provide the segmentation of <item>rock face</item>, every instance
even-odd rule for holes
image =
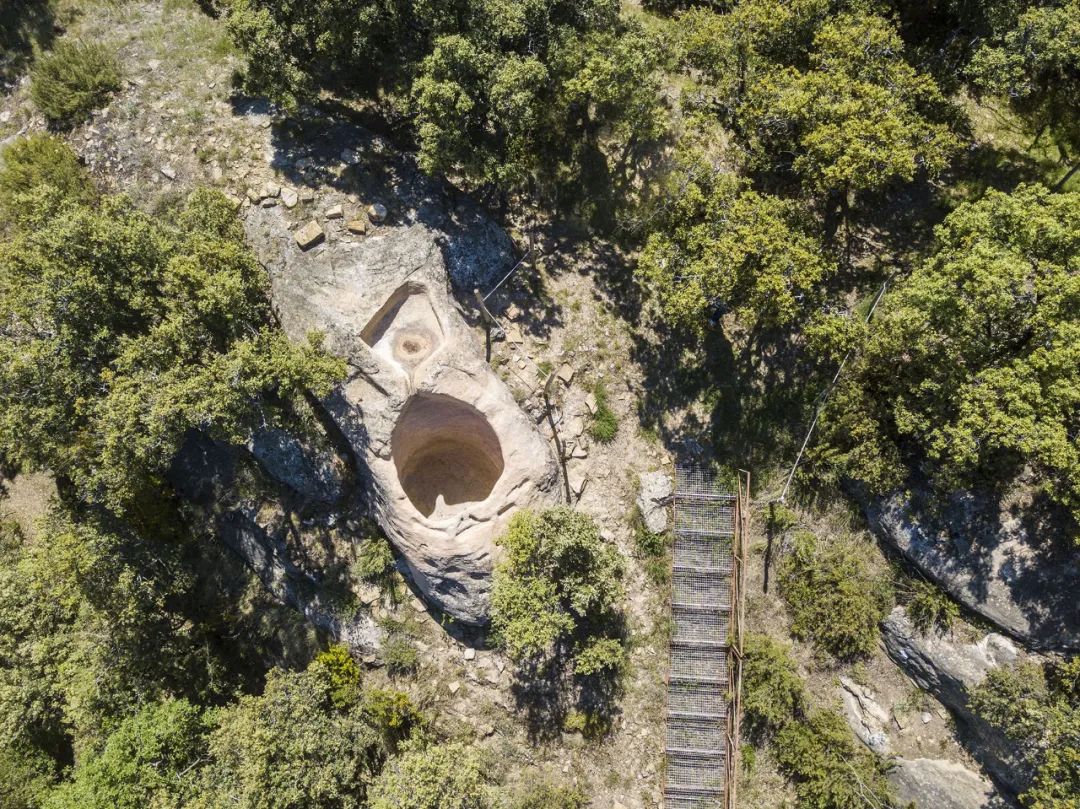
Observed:
[[[915,759],[896,759],[894,768],[889,772],[889,779],[896,789],[899,805],[904,806],[914,802],[916,809],[989,809],[1009,805],[996,796],[992,784],[987,780],[959,763],[945,760],[919,758]]]
[[[516,509],[548,502],[556,488],[558,468],[546,442],[481,356],[477,342],[449,294],[447,271],[435,233],[424,225],[384,228],[362,240],[333,241],[302,253],[286,227],[279,209],[251,208],[248,219],[249,236],[270,272],[274,305],[286,334],[298,341],[315,329],[325,335],[325,348],[348,361],[349,376],[324,403],[369,478],[373,512],[407,564],[413,580],[429,601],[461,622],[476,624],[486,621],[495,542]]]
[[[845,715],[853,731],[864,744],[874,752],[882,756],[890,754],[891,745],[886,731],[889,721],[889,714],[877,701],[871,690],[856,683],[848,677],[843,675],[839,678]]]
[[[952,711],[957,721],[957,734],[988,772],[1013,793],[1022,792],[1030,776],[1016,754],[1015,745],[1000,732],[971,711],[968,706],[968,690],[984,679],[987,673],[994,668],[1014,663],[1023,656],[1010,639],[992,632],[976,643],[963,644],[932,634],[924,636],[917,632],[902,607],[897,607],[882,624],[882,635],[886,651],[919,687],[931,693]]]
[[[1031,648],[1064,651],[1080,649],[1080,603],[1075,588],[1080,568],[1080,554],[1024,521],[1008,514],[1004,515],[993,504],[972,495],[955,496],[938,519],[924,518],[927,508],[898,494],[877,502],[865,501],[868,520],[878,534],[956,599]]]
[[[668,530],[669,522],[669,506],[673,491],[673,483],[670,475],[662,471],[641,474],[639,494],[636,502],[646,527],[652,534],[661,534]]]

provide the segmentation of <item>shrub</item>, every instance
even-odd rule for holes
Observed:
[[[392,676],[409,676],[415,674],[419,667],[419,654],[415,646],[408,637],[400,634],[392,634],[383,645],[382,653],[388,672]]]
[[[618,620],[617,605],[622,595],[623,562],[616,548],[603,540],[593,520],[564,506],[540,512],[520,511],[512,519],[506,534],[498,541],[506,550],[505,558],[496,566],[492,596],[492,626],[495,639],[514,660],[537,660],[570,646],[576,655],[582,675],[616,667],[620,646],[613,633]]]
[[[668,549],[671,535],[665,534],[655,534],[648,530],[639,512],[635,514],[631,522],[634,533],[635,546],[644,568],[646,574],[651,581],[658,586],[665,586],[669,582],[671,569],[669,562]]]
[[[542,783],[531,786],[515,795],[509,804],[509,809],[586,809],[588,802],[587,798],[576,788],[555,785],[550,783]]]
[[[821,541],[811,533],[803,531],[794,535],[792,549],[779,566],[780,589],[791,613],[793,634],[801,639],[811,640],[818,648],[840,659],[849,659],[871,654],[876,647],[879,634],[878,625],[892,605],[892,594],[885,580],[871,568],[870,545],[851,537],[833,537],[827,542]]]
[[[379,729],[387,739],[389,745],[392,749],[411,735],[414,730],[423,726],[425,718],[406,693],[384,689],[369,689],[364,693],[363,706],[365,712],[375,727]]]
[[[743,696],[742,705],[747,728],[751,734],[759,737],[782,729],[804,709],[806,700],[805,690],[788,647],[764,635],[748,634],[744,640]]]
[[[789,723],[775,738],[776,757],[781,767],[794,781],[800,806],[828,809],[864,809],[868,806],[892,806],[891,790],[885,776],[885,763],[855,741],[846,720],[839,714],[830,710],[816,709],[803,721]]]
[[[926,633],[933,629],[942,632],[948,632],[960,616],[960,608],[947,594],[931,583],[920,579],[913,582],[910,598],[906,606],[907,612],[914,626],[922,633]]]
[[[373,536],[362,540],[357,551],[356,559],[352,567],[352,574],[356,579],[367,582],[382,582],[394,570],[394,557],[389,543],[383,536]]]
[[[437,746],[409,749],[389,762],[369,792],[369,809],[488,809],[492,804],[488,797],[478,758],[472,749],[459,742]]]
[[[110,94],[120,88],[121,75],[119,65],[109,49],[100,44],[62,41],[52,51],[39,59],[32,70],[31,97],[38,108],[53,125],[71,126],[83,119],[94,109],[105,104]]]
[[[618,420],[608,403],[608,394],[605,386],[602,382],[598,382],[593,389],[593,393],[596,404],[596,411],[588,428],[589,433],[592,438],[602,443],[609,443],[614,440],[618,430]]]
[[[361,670],[343,644],[332,644],[328,649],[317,655],[313,665],[313,669],[324,673],[330,685],[330,696],[334,705],[339,708],[345,708],[355,703],[359,697],[362,677]]]
[[[41,186],[50,186],[62,195],[80,202],[88,202],[94,197],[95,190],[88,173],[79,160],[78,156],[61,139],[45,133],[35,133],[15,140],[0,152],[0,203],[10,215],[18,217],[21,212],[20,198]]]

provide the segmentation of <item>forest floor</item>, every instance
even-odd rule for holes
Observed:
[[[508,339],[494,341],[492,361],[522,402],[535,397],[542,373],[568,365],[570,382],[557,381],[555,399],[561,436],[574,442],[566,468],[580,493],[575,506],[593,517],[629,559],[625,606],[631,628],[630,664],[612,731],[598,741],[559,727],[543,741],[531,738],[515,699],[511,665],[498,652],[462,646],[414,599],[376,603],[376,609],[405,627],[422,656],[418,676],[392,682],[415,697],[450,735],[479,740],[509,774],[542,771],[580,783],[599,809],[659,807],[663,767],[667,592],[648,576],[634,544],[634,504],[640,473],[671,468],[674,457],[710,449],[717,402],[730,388],[722,367],[704,369],[696,386],[682,387],[689,347],[666,343],[642,325],[649,319],[628,276],[626,258],[602,241],[550,238],[543,258],[531,263],[493,297],[489,305],[507,326]],[[290,182],[277,162],[272,108],[234,94],[232,75],[241,66],[220,21],[209,18],[187,0],[113,3],[106,0],[63,0],[59,19],[69,35],[105,43],[117,50],[127,78],[122,92],[66,137],[106,189],[126,193],[148,211],[166,211],[198,183],[218,187],[246,205],[248,190]],[[821,660],[808,645],[795,642],[795,654],[815,699],[838,707],[840,673],[872,685],[880,703],[903,713],[915,705],[920,718],[892,735],[896,754],[966,760],[939,705],[917,691],[881,650],[856,671]],[[774,587],[764,593],[766,542],[762,514],[756,514],[750,539],[748,625],[751,630],[790,640],[788,619]],[[746,809],[776,809],[789,791],[767,754],[759,757],[741,792]],[[30,103],[26,80],[0,98],[0,142],[45,125]],[[604,445],[584,435],[590,418],[586,398],[602,382],[620,425],[615,441]],[[16,481],[0,506],[30,522],[47,500],[48,480],[41,477]],[[872,544],[860,520],[838,508],[801,510],[801,525],[824,535],[853,532]],[[343,195],[340,187],[313,187],[312,211]],[[779,460],[754,471],[764,480],[779,473]],[[378,667],[367,675],[377,682],[389,676]],[[721,461],[742,466],[744,458],[720,457]],[[367,201],[346,195],[346,202],[358,207]],[[463,309],[473,308],[468,296],[460,297]],[[888,562],[881,556],[882,575],[889,575]],[[793,392],[805,400],[817,392]]]

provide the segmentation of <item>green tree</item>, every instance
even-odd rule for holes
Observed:
[[[1035,809],[1067,809],[1080,801],[1080,657],[1040,666],[1034,663],[1022,663],[1012,667],[995,668],[970,694],[971,709],[1003,731],[1015,742],[1030,771],[1029,785],[1021,795],[1022,805]]]
[[[11,543],[0,559],[0,717],[0,743],[41,750],[61,760],[73,749],[76,756],[101,745],[114,719],[132,713],[140,706],[180,692],[199,700],[223,697],[219,680],[229,668],[194,606],[195,579],[180,544],[164,537],[151,545],[118,524],[85,517],[76,521],[64,513],[53,513],[35,540]]]
[[[1075,258],[1080,247],[1080,194],[1052,194],[1040,186],[1026,186],[1010,194],[991,191],[981,200],[958,207],[937,230],[934,253],[901,285],[885,297],[862,352],[826,406],[822,418],[824,447],[816,453],[820,468],[861,480],[879,492],[902,483],[907,470],[916,466],[943,488],[1004,484],[1026,465],[1036,470],[1047,496],[1080,516],[1080,444],[1075,423],[1080,394],[1080,277]]]
[[[491,3],[478,0],[440,0],[418,3],[389,0],[325,0],[304,4],[288,0],[238,0],[228,22],[235,40],[249,58],[247,86],[291,106],[314,95],[318,87],[379,99],[386,111],[414,120],[421,167],[449,175],[471,186],[508,193],[527,192],[551,202],[560,196],[578,197],[583,187],[602,195],[611,193],[609,171],[625,173],[642,146],[663,132],[664,117],[658,98],[659,46],[638,27],[619,19],[619,5],[609,0],[534,0],[528,3]]]
[[[199,798],[188,805],[208,809],[239,807],[246,809],[359,809],[366,806],[366,793],[382,766],[386,754],[379,734],[358,705],[344,710],[334,706],[336,685],[319,666],[299,673],[276,669],[270,671],[262,695],[241,697],[236,704],[220,710],[215,717],[217,726],[208,738],[211,761],[203,770]]]
[[[748,183],[723,172],[699,153],[688,156],[665,182],[665,200],[650,224],[650,231],[636,270],[639,281],[655,296],[665,316],[674,324],[698,332],[705,330],[711,313],[731,306],[747,324],[778,325],[787,323],[822,297],[824,282],[836,269],[814,232],[814,224],[800,204],[749,190]]]
[[[172,226],[139,212],[124,197],[105,197],[86,205],[47,184],[36,188],[27,203],[24,225],[0,249],[0,393],[0,454],[28,469],[48,469],[73,486],[81,499],[103,503],[118,513],[162,486],[161,479],[188,430],[197,429],[224,441],[242,442],[264,406],[302,395],[305,391],[326,392],[342,371],[342,364],[320,352],[316,342],[306,346],[292,345],[271,323],[265,272],[242,243],[242,231],[229,202],[217,191],[195,190]]]
[[[480,762],[474,749],[461,743],[448,743],[426,747],[418,746],[407,750],[387,764],[378,780],[371,788],[370,809],[489,809],[493,804],[488,793]]]
[[[539,512],[520,511],[512,519],[505,535],[497,541],[506,550],[503,560],[496,566],[492,595],[492,626],[495,637],[514,660],[538,660],[558,653],[568,646],[576,660],[580,675],[615,670],[623,660],[622,645],[613,633],[618,625],[618,605],[622,595],[623,561],[617,548],[601,539],[598,527],[589,517],[563,506]]]
[[[884,188],[896,182],[912,181],[920,171],[934,177],[944,169],[960,143],[944,122],[945,102],[933,79],[916,71],[904,58],[904,45],[892,24],[880,16],[864,13],[842,13],[830,17],[815,33],[808,68],[782,67],[763,76],[752,85],[736,116],[736,126],[747,146],[752,167],[768,172],[789,166],[811,192],[824,194],[844,208],[851,193]]]
[[[80,758],[70,780],[57,788],[44,804],[45,809],[141,809],[148,806],[179,806],[194,795],[199,773],[197,767],[206,755],[208,727],[200,709],[183,700],[170,699],[163,702],[150,704],[131,716],[124,718],[110,735],[101,750]]]
[[[1040,135],[1048,130],[1059,146],[1062,158],[1080,166],[1080,114],[1075,100],[1080,94],[1080,2],[1075,0],[1033,6],[1020,16],[1014,28],[982,45],[971,60],[968,70],[978,91],[1004,99],[1025,118],[1032,130]]]

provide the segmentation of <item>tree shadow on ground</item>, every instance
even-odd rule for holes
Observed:
[[[15,81],[27,68],[33,56],[34,45],[47,50],[55,35],[54,11],[50,0],[7,0],[0,16],[0,84],[8,84]]]
[[[545,658],[518,663],[510,689],[517,708],[523,715],[529,739],[533,743],[551,742],[559,739],[565,731],[577,731],[589,738],[601,738],[610,733],[620,712],[619,700],[624,691],[622,670],[607,671],[586,677],[574,676],[569,670],[570,663],[566,649]]]

